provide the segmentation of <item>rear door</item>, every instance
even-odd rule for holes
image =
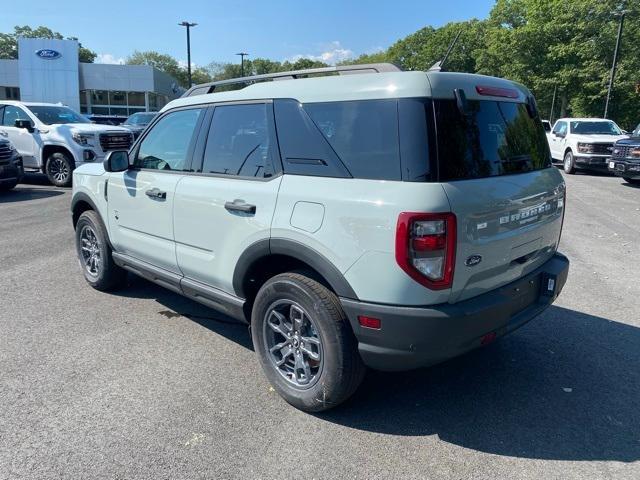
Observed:
[[[184,177],[177,186],[174,213],[176,248],[178,265],[185,277],[229,293],[234,293],[232,282],[234,269],[241,254],[252,244],[269,238],[279,186],[282,179],[273,119],[273,111],[271,102],[218,105],[213,110],[207,135],[203,135],[198,148],[199,163],[194,162],[194,173]]]
[[[551,166],[544,130],[539,120],[530,117],[523,103],[483,100],[469,101],[468,115],[462,115],[453,100],[435,100],[434,105],[438,130],[439,176],[457,220],[457,248],[453,283],[450,303],[475,296],[513,281],[538,267],[554,254],[559,242],[564,204],[564,183],[557,169]]]
[[[153,125],[132,154],[133,164],[129,170],[110,174],[107,190],[110,237],[115,250],[169,271],[179,274],[175,251],[173,214],[176,186],[189,168],[198,126],[204,116],[204,107],[177,110],[166,113]]]

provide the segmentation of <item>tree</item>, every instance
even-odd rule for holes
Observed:
[[[18,59],[18,48],[17,41],[18,37],[33,38],[65,39],[61,33],[53,31],[47,27],[41,26],[33,29],[29,26],[14,26],[14,33],[0,33],[0,59]],[[97,55],[95,52],[84,47],[79,42],[79,61],[85,63],[93,63]],[[66,40],[78,40],[77,37],[67,37]]]

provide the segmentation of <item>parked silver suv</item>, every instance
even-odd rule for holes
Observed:
[[[430,365],[488,343],[531,320],[555,300],[567,279],[569,261],[557,251],[564,217],[565,185],[559,172],[551,166],[550,152],[532,95],[519,84],[485,76],[438,72],[401,72],[392,65],[380,64],[284,73],[199,85],[166,106],[129,151],[110,152],[103,165],[84,165],[74,171],[72,211],[78,254],[86,280],[100,291],[122,286],[126,269],[250,324],[254,346],[268,380],[287,401],[304,411],[322,411],[343,402],[358,388],[366,366],[384,370],[404,370]],[[245,88],[215,93],[235,83]]]

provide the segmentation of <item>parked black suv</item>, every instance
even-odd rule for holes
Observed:
[[[615,143],[612,153],[612,158],[608,165],[608,170],[618,176],[622,176],[626,182],[633,184],[640,185],[640,123],[628,138],[620,140]]]
[[[0,138],[0,191],[6,191],[15,187],[20,181],[24,173],[22,159],[15,148],[10,141],[2,138]]]

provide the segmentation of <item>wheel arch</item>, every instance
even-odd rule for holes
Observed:
[[[261,285],[267,280],[275,275],[289,271],[302,270],[310,271],[314,278],[341,297],[357,299],[355,292],[339,270],[325,257],[314,249],[294,240],[276,238],[258,241],[247,248],[240,257],[235,268],[233,278],[233,287],[236,295],[247,300],[247,304],[251,305]]]
[[[53,144],[46,144],[42,147],[41,160],[41,168],[43,172],[45,172],[46,162],[50,155],[57,153],[62,153],[66,155],[70,158],[73,163],[72,168],[75,168],[76,161],[74,156],[72,152],[66,147],[61,145]]]

